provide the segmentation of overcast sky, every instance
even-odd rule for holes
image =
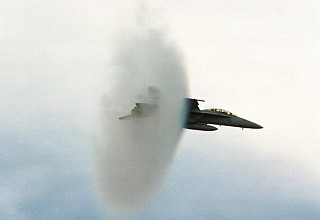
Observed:
[[[320,219],[320,134],[320,120],[317,114],[320,107],[319,95],[320,45],[320,5],[319,1],[285,0],[269,0],[188,1],[176,0],[167,2],[151,0],[145,2],[158,27],[174,41],[184,61],[188,82],[190,97],[207,100],[200,107],[221,107],[264,126],[263,130],[251,130],[223,127],[214,132],[184,131],[168,175],[162,186],[138,218],[143,219]],[[96,195],[93,145],[96,128],[96,116],[103,93],[112,92],[108,83],[108,68],[111,62],[112,43],[119,30],[130,24],[137,6],[136,2],[88,0],[56,0],[2,1],[0,3],[0,163],[0,219],[105,219],[105,212]]]

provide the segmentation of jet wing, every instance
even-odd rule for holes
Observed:
[[[131,110],[131,114],[129,115],[123,116],[119,118],[121,120],[132,117],[135,117],[139,116],[140,117],[144,116],[148,116],[154,112],[157,108],[158,106],[151,105],[147,103],[136,103],[136,107],[135,107]]]
[[[145,103],[136,103],[136,105],[139,109],[147,111],[153,110],[157,107],[152,105],[151,104]]]
[[[126,118],[131,118],[132,117],[131,113],[130,115],[126,115],[126,116],[119,117],[119,120],[128,119]]]

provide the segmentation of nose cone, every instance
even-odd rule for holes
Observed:
[[[263,127],[261,125],[254,123],[253,122],[253,126],[250,128],[258,129],[262,129]]]
[[[245,126],[246,128],[257,129],[261,129],[264,128],[260,125],[256,123],[246,120],[245,121]]]

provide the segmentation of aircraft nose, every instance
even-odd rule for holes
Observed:
[[[258,129],[262,129],[263,127],[260,125],[255,123],[254,122],[255,126],[254,128]]]
[[[264,128],[260,125],[251,121],[247,120],[243,118],[241,118],[242,124],[241,122],[242,126],[240,127],[246,128],[257,129],[261,129]]]
[[[247,124],[248,128],[257,129],[261,129],[264,128],[260,125],[256,123],[249,121],[247,121]]]

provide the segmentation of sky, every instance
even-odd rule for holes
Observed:
[[[168,2],[151,0],[145,2],[155,27],[170,40],[180,55],[186,78],[190,97],[207,100],[199,106],[203,108],[220,107],[263,126],[263,130],[255,130],[221,127],[216,132],[203,132],[184,130],[169,166],[166,176],[138,215],[132,218],[141,219],[318,219],[320,215],[320,164],[318,160],[320,153],[320,119],[316,116],[320,105],[318,97],[319,89],[320,22],[318,1],[285,0],[207,1],[196,2],[176,0]],[[110,70],[115,42],[127,27],[132,27],[138,3],[134,1],[92,1],[33,0],[29,1],[0,1],[0,132],[1,153],[0,158],[0,219],[114,219],[100,198],[100,192],[96,182],[96,158],[94,145],[99,123],[97,116],[101,107],[101,101],[105,94],[118,96],[111,84],[114,75]]]

